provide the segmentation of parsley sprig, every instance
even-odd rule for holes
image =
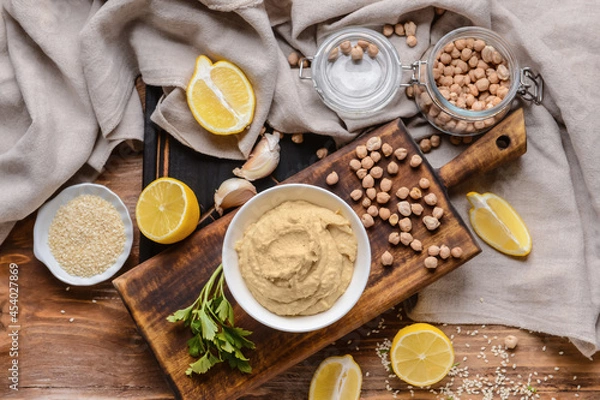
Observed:
[[[191,364],[186,371],[186,375],[190,376],[194,373],[201,374],[205,373],[214,365],[224,361],[228,362],[231,368],[236,368],[245,373],[251,373],[250,361],[242,353],[242,348],[254,349],[254,343],[246,338],[253,332],[235,326],[233,309],[224,293],[224,277],[222,263],[214,272],[203,288],[195,302],[185,309],[179,310],[166,318],[170,322],[184,321],[185,326],[189,326],[194,336],[187,342],[189,354],[199,360]]]

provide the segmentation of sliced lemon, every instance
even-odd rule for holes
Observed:
[[[219,135],[229,135],[241,132],[250,124],[253,118],[255,106],[255,97],[253,89],[249,81],[243,71],[229,61],[222,60],[213,64],[207,56],[200,55],[197,59],[194,73],[187,87],[186,93],[188,106],[197,122],[211,133]]]
[[[151,182],[141,193],[136,205],[136,219],[138,227],[143,235],[155,242],[163,244],[169,244],[177,242],[188,236],[196,229],[200,216],[200,210],[197,198],[192,190],[184,183],[174,178],[164,177]]]
[[[356,363],[351,355],[345,355],[343,356],[334,356],[326,358],[319,366],[315,372],[311,381],[309,396],[309,400],[359,400],[362,383],[362,373],[359,365]]]
[[[395,336],[390,349],[390,361],[393,370],[399,378],[411,385],[419,387],[430,386],[440,381],[448,374],[454,363],[454,352],[452,344],[447,336],[439,329],[429,324],[423,323],[415,323],[399,330]]]
[[[526,225],[520,216],[508,202],[499,196],[492,193],[487,193],[481,194],[474,192],[469,192],[466,197],[472,206],[469,212],[470,221],[474,230],[480,238],[497,250],[503,253],[514,256],[525,256],[529,254],[532,248],[532,240]]]

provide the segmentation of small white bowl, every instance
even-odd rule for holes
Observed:
[[[34,237],[34,254],[36,258],[45,264],[54,276],[65,283],[76,286],[88,286],[96,284],[111,278],[124,264],[130,253],[133,241],[133,224],[126,206],[116,194],[103,185],[87,183],[67,187],[53,199],[42,206],[38,211],[33,233]],[[126,240],[123,251],[112,266],[102,273],[89,277],[81,277],[72,275],[66,272],[59,264],[52,254],[48,245],[48,232],[55,215],[59,208],[78,196],[83,194],[99,196],[112,204],[120,215],[124,224]]]
[[[226,232],[223,245],[222,256],[223,269],[228,288],[237,302],[249,315],[262,324],[281,331],[290,332],[308,332],[323,328],[337,321],[349,312],[359,299],[365,288],[369,278],[371,263],[371,252],[369,240],[365,229],[360,219],[353,209],[343,200],[331,192],[316,186],[304,184],[283,184],[264,191],[253,197],[239,209],[233,218]],[[286,201],[303,200],[335,211],[339,210],[350,222],[357,239],[358,247],[353,276],[348,288],[329,310],[314,315],[304,316],[280,316],[263,307],[253,296],[247,286],[241,274],[238,263],[238,256],[235,246],[236,242],[242,238],[247,227],[258,219],[267,211]]]

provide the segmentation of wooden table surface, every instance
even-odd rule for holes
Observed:
[[[126,308],[110,281],[91,287],[70,287],[54,278],[43,264],[35,259],[32,250],[32,231],[35,220],[35,214],[20,222],[0,248],[0,368],[2,377],[0,399],[172,399],[173,395],[147,344],[139,334]],[[241,398],[247,400],[270,399],[289,400],[306,399],[312,374],[323,359],[332,355],[351,354],[360,365],[364,375],[362,395],[363,400],[404,399],[519,399],[523,398],[560,399],[600,399],[600,362],[587,359],[566,339],[501,326],[463,325],[438,325],[454,342],[457,366],[454,377],[449,376],[432,390],[411,388],[389,373],[384,366],[386,345],[400,328],[410,323],[401,308],[397,306],[250,393],[244,393]],[[142,155],[123,145],[115,150],[98,182],[108,186],[122,198],[133,217],[135,204],[141,189],[142,175]],[[136,267],[139,253],[139,233],[136,229],[133,251],[122,271]],[[506,353],[502,350],[503,338],[510,333],[520,338],[517,348]],[[10,281],[18,283],[18,294],[9,291]],[[18,315],[10,314],[10,306],[18,306]],[[494,392],[493,396],[484,397],[486,392]]]

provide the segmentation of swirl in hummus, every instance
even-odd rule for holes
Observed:
[[[288,201],[267,212],[245,230],[243,238],[236,243],[241,273],[252,295],[267,309],[279,315],[313,315],[329,309],[346,290],[352,278],[357,251],[357,240],[349,222],[343,215],[302,200]]]

